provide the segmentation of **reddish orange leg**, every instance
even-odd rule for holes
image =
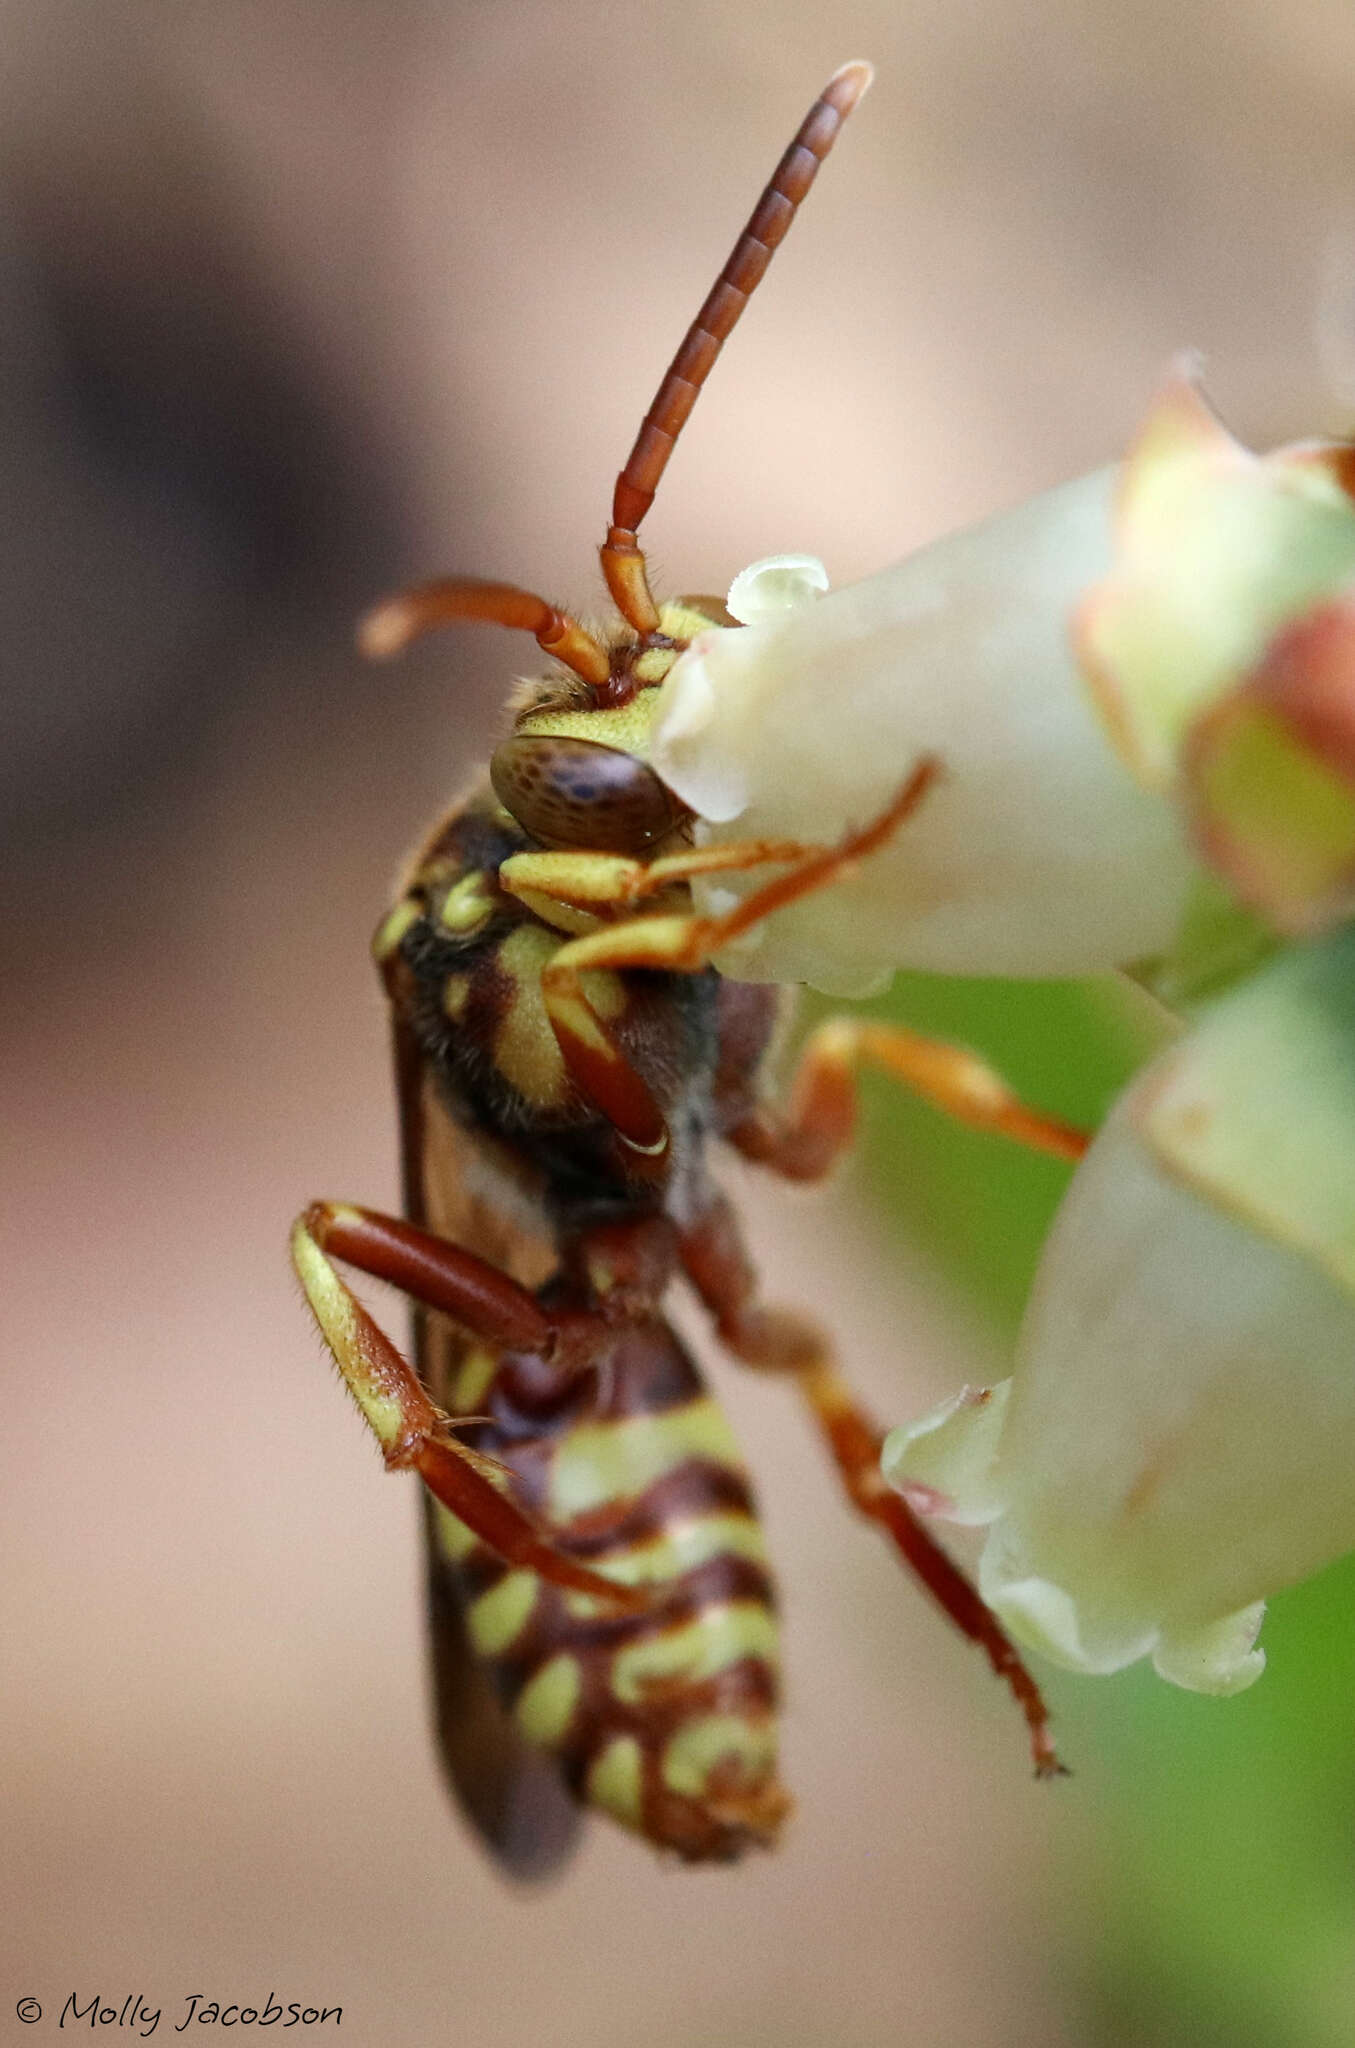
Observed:
[[[1025,1105],[991,1067],[971,1052],[893,1025],[845,1017],[828,1020],[811,1034],[802,1050],[787,1109],[764,1103],[728,1135],[740,1152],[792,1180],[817,1180],[828,1173],[850,1141],[856,1118],[856,1071],[864,1061],[883,1069],[931,1104],[956,1119],[1070,1161],[1080,1159],[1090,1141],[1088,1134]]]
[[[847,833],[836,846],[799,850],[784,873],[760,886],[726,915],[705,918],[688,912],[650,914],[597,930],[563,945],[541,972],[544,1003],[564,1059],[580,1091],[607,1116],[634,1153],[660,1160],[666,1151],[668,1135],[659,1107],[588,996],[584,980],[591,972],[642,969],[688,973],[701,972],[722,948],[772,913],[837,880],[890,839],[925,796],[940,772],[936,761],[924,759],[883,812],[862,829]],[[766,858],[781,860],[787,849],[776,846]]]
[[[807,1320],[757,1304],[757,1281],[732,1208],[717,1196],[701,1219],[682,1238],[683,1267],[715,1321],[721,1339],[738,1358],[760,1369],[793,1373],[827,1443],[848,1496],[859,1511],[882,1528],[929,1593],[966,1637],[984,1650],[994,1671],[1008,1686],[1026,1718],[1037,1777],[1062,1773],[1041,1692],[1003,1629],[971,1583],[922,1526],[905,1501],[888,1486],[879,1469],[883,1435],[860,1406],[834,1362],[826,1338]]]
[[[503,1468],[453,1439],[449,1418],[437,1408],[413,1371],[340,1277],[332,1260],[339,1258],[444,1313],[490,1346],[555,1354],[560,1332],[527,1291],[477,1257],[395,1218],[347,1205],[316,1202],[295,1224],[292,1239],[293,1261],[320,1329],[349,1389],[380,1443],[388,1469],[415,1469],[434,1496],[511,1565],[526,1566],[554,1584],[593,1595],[617,1608],[643,1610],[649,1601],[557,1552],[512,1497]]]

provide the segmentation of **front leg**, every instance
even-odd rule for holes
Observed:
[[[576,1316],[566,1324],[549,1319],[531,1294],[482,1259],[397,1219],[347,1205],[315,1202],[293,1226],[292,1259],[318,1325],[350,1392],[376,1436],[388,1469],[415,1469],[432,1494],[509,1564],[529,1568],[553,1584],[590,1594],[614,1608],[642,1612],[650,1602],[558,1552],[513,1498],[504,1468],[454,1439],[451,1419],[438,1409],[415,1374],[339,1275],[332,1260],[342,1259],[455,1320],[463,1328],[495,1348],[534,1352],[558,1361],[563,1378],[577,1375],[596,1319]]]
[[[541,987],[546,1010],[567,1068],[580,1092],[609,1120],[634,1155],[661,1162],[668,1148],[668,1134],[662,1111],[587,991],[589,974],[639,969],[675,973],[700,973],[722,949],[769,915],[834,882],[887,842],[925,798],[940,773],[937,763],[924,759],[883,812],[863,828],[848,832],[836,846],[803,848],[772,842],[749,842],[730,860],[717,853],[704,869],[786,862],[786,872],[763,884],[724,916],[700,916],[686,909],[660,912],[600,926],[563,944],[541,971]],[[522,861],[530,859],[526,895],[541,895],[532,885],[553,874],[552,890],[571,912],[603,900],[606,855],[561,856],[564,866],[548,867],[554,855],[519,856],[516,885],[522,889]],[[670,881],[699,872],[705,854],[699,849],[652,866]],[[581,883],[592,872],[599,892],[589,899]],[[628,872],[634,865],[623,860],[612,866]]]
[[[858,1511],[881,1528],[931,1595],[960,1631],[985,1652],[995,1673],[1005,1681],[1026,1718],[1037,1777],[1062,1773],[1042,1695],[1011,1641],[970,1581],[923,1527],[905,1500],[888,1485],[879,1469],[883,1435],[859,1403],[836,1364],[826,1337],[808,1320],[760,1305],[756,1278],[734,1212],[725,1198],[719,1195],[681,1238],[681,1259],[688,1276],[712,1316],[721,1339],[738,1359],[760,1369],[793,1374],[832,1456],[847,1495]]]

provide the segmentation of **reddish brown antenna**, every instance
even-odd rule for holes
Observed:
[[[658,629],[659,615],[648,586],[644,559],[635,534],[649,508],[678,436],[723,345],[761,279],[845,121],[874,79],[873,66],[856,60],[841,67],[825,86],[784,154],[735,247],[667,371],[616,484],[610,528],[600,552],[604,577],[619,612],[638,633],[650,634]]]
[[[357,634],[361,651],[376,660],[393,656],[427,632],[460,621],[481,621],[532,632],[542,648],[593,686],[605,684],[610,673],[607,651],[575,620],[537,596],[515,586],[490,581],[450,578],[428,582],[386,599],[363,618]]]

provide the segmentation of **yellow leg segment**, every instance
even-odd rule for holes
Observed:
[[[500,885],[535,908],[544,900],[575,909],[622,909],[700,876],[753,870],[759,866],[802,862],[827,850],[792,841],[750,840],[686,850],[648,862],[605,852],[555,850],[512,855],[497,872]]]
[[[433,1241],[406,1225],[340,1204],[316,1203],[294,1225],[291,1244],[293,1262],[321,1332],[347,1386],[377,1438],[388,1469],[415,1469],[434,1496],[510,1564],[527,1566],[551,1582],[593,1595],[614,1608],[644,1610],[648,1596],[617,1584],[557,1551],[513,1498],[505,1469],[454,1439],[451,1420],[437,1408],[411,1368],[344,1282],[330,1256],[329,1243],[380,1277],[400,1281],[395,1265],[402,1244],[423,1253]],[[476,1262],[448,1246],[458,1283]],[[482,1321],[481,1303],[468,1297],[468,1323]],[[509,1308],[512,1283],[502,1280],[504,1302]]]
[[[641,969],[685,973],[700,973],[719,951],[768,915],[833,882],[888,841],[925,796],[940,772],[935,761],[925,760],[885,810],[865,828],[847,834],[837,846],[789,850],[785,843],[762,842],[772,860],[790,859],[785,873],[759,887],[727,914],[706,918],[687,911],[662,912],[602,926],[563,945],[541,972],[544,1004],[565,1060],[578,1087],[610,1120],[634,1152],[661,1158],[668,1141],[662,1116],[611,1030],[588,1001],[582,982],[587,971]],[[705,850],[671,858],[691,876],[691,865]],[[750,865],[748,842],[729,866]],[[563,856],[577,863],[609,856]],[[514,857],[545,862],[549,855]]]

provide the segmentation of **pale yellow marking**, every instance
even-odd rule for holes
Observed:
[[[567,936],[581,936],[599,928],[601,920],[594,913],[562,902],[546,893],[515,885],[500,871],[504,886],[530,911],[553,929]]]
[[[690,640],[699,633],[716,630],[726,630],[704,613],[692,607],[686,607],[673,603],[665,603],[660,608],[660,630],[667,636],[675,639]]]
[[[493,1657],[505,1651],[519,1635],[536,1601],[539,1584],[536,1574],[523,1568],[508,1572],[495,1586],[472,1601],[466,1611],[467,1628],[473,1648],[483,1657]]]
[[[453,1563],[460,1562],[478,1547],[479,1539],[469,1527],[440,1503],[434,1501],[434,1522],[438,1546],[443,1555]]]
[[[574,1713],[582,1687],[581,1669],[575,1656],[562,1652],[549,1660],[531,1679],[517,1700],[514,1710],[515,1720],[528,1740],[542,1747],[554,1746],[563,1739]]]
[[[547,1014],[553,1016],[577,1042],[605,1058],[612,1055],[611,1042],[584,994],[551,989]]]
[[[631,1138],[623,1131],[618,1130],[616,1134],[618,1140],[630,1150],[643,1157],[657,1158],[667,1150],[670,1140],[666,1127],[655,1140],[647,1144],[643,1144]]]
[[[638,1415],[612,1421],[581,1424],[568,1431],[556,1447],[550,1474],[550,1520],[560,1523],[603,1504],[637,1495],[655,1480],[691,1458],[702,1458],[743,1469],[736,1441],[720,1406],[708,1396],[703,1396],[658,1415]]]
[[[585,975],[582,979],[583,991],[593,1011],[599,1016],[612,1022],[624,1012],[628,999],[624,983],[619,975],[607,970]]]
[[[517,723],[517,736],[558,736],[579,738],[615,748],[643,760],[647,759],[652,725],[658,692],[642,691],[623,705],[596,709],[565,709],[529,714]]]
[[[684,914],[648,914],[570,941],[560,949],[559,971],[562,977],[573,971],[653,964],[681,960],[689,951],[693,928],[693,918]]]
[[[329,1259],[300,1220],[292,1232],[291,1251],[293,1262],[323,1336],[348,1387],[381,1444],[388,1446],[400,1440],[404,1427],[401,1404],[396,1396],[374,1390],[358,1352],[359,1332],[355,1304]],[[353,1362],[355,1353],[359,1364],[355,1370]],[[338,1215],[353,1214],[340,1210]]]
[[[673,649],[652,648],[640,655],[632,665],[631,673],[640,683],[651,684],[661,682],[671,668],[676,657]]]
[[[597,1563],[606,1576],[623,1584],[634,1585],[676,1578],[721,1555],[738,1556],[763,1565],[767,1560],[766,1540],[759,1523],[747,1513],[713,1513],[674,1525],[647,1542],[622,1551],[610,1552]]]
[[[628,1736],[615,1739],[602,1751],[588,1774],[587,1787],[589,1799],[627,1825],[637,1828],[641,1825],[642,1797],[642,1763],[640,1746],[636,1738]]]
[[[500,868],[501,883],[517,895],[525,888],[567,896],[573,901],[585,899],[610,904],[643,866],[628,855],[557,849],[513,854]]]
[[[458,1021],[466,1009],[471,990],[470,980],[467,976],[454,974],[446,978],[443,993],[443,1010],[450,1020]]]
[[[774,1773],[777,1747],[775,1727],[769,1716],[754,1723],[734,1715],[707,1715],[685,1725],[668,1741],[661,1765],[663,1780],[673,1792],[700,1801],[707,1793],[712,1772],[737,1760],[743,1781],[755,1785],[767,1781]]]
[[[482,1413],[484,1400],[497,1370],[497,1357],[492,1351],[482,1347],[471,1347],[460,1362],[451,1387],[450,1406],[452,1414],[475,1415]]]
[[[508,1081],[529,1101],[543,1107],[557,1106],[564,1098],[568,1085],[567,1071],[547,1011],[541,985],[541,974],[560,946],[554,934],[536,925],[521,925],[504,939],[497,954],[501,966],[514,982],[513,996],[494,1040],[495,1062]],[[602,1017],[615,1017],[627,1006],[625,986],[615,974],[601,972],[587,976],[583,985],[587,1001]],[[587,1018],[587,1033],[596,1038],[596,1024]]]
[[[488,921],[494,906],[486,875],[481,871],[473,870],[460,878],[448,891],[439,909],[439,922],[449,931],[459,936],[467,936]]]
[[[739,1556],[761,1565],[768,1562],[765,1538],[759,1524],[749,1515],[736,1513],[710,1514],[675,1526],[644,1543],[622,1551],[611,1552],[595,1561],[597,1569],[620,1584],[635,1585],[669,1582],[718,1556]],[[590,1620],[605,1612],[603,1603],[586,1594],[567,1592],[563,1598],[571,1617]]]
[[[303,1222],[299,1221],[293,1229],[291,1247],[293,1262],[325,1340],[335,1352],[353,1343],[356,1331],[356,1321],[352,1300],[329,1259],[316,1242]]]
[[[371,944],[372,955],[378,963],[383,963],[395,953],[403,937],[414,924],[418,923],[423,913],[419,905],[407,898],[393,907],[378,927]]]
[[[567,1071],[546,1011],[540,978],[543,969],[558,949],[557,937],[538,926],[524,924],[508,934],[498,949],[498,962],[514,984],[510,1000],[495,1038],[493,1058],[506,1079],[531,1103],[546,1107],[558,1105],[567,1092]]]
[[[709,1609],[690,1622],[625,1646],[615,1655],[612,1688],[624,1703],[633,1705],[642,1701],[647,1685],[656,1681],[676,1679],[697,1684],[744,1658],[760,1658],[774,1665],[777,1660],[779,1636],[776,1620],[761,1603],[743,1601]]]

